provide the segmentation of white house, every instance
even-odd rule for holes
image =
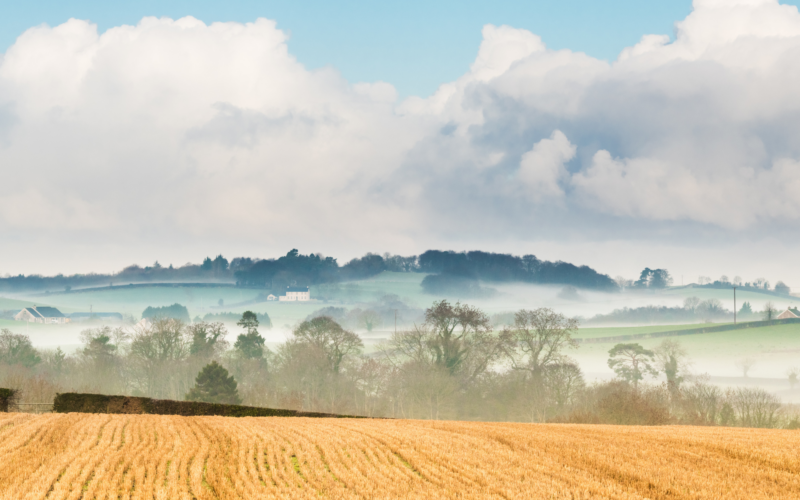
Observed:
[[[267,297],[268,302],[269,301],[273,301],[277,300],[277,297],[275,295],[271,294],[270,293]]]
[[[310,301],[310,291],[308,287],[287,287],[285,294],[279,297],[279,301]]]
[[[798,318],[798,314],[797,316],[792,310],[788,309],[779,315],[778,315],[776,319],[791,319]]]
[[[62,324],[70,322],[70,319],[63,314],[56,308],[43,306],[41,307],[34,306],[32,307],[25,308],[15,315],[15,320],[47,324]]]

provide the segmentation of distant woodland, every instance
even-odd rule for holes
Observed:
[[[533,255],[519,256],[478,251],[464,252],[429,250],[418,256],[381,255],[370,253],[340,265],[335,258],[314,254],[303,255],[294,249],[279,258],[259,259],[240,257],[229,260],[220,255],[213,259],[208,257],[200,264],[187,264],[180,267],[164,266],[158,262],[146,267],[132,265],[115,274],[81,274],[66,276],[17,275],[0,278],[0,291],[37,291],[66,292],[80,288],[162,282],[205,282],[234,283],[238,286],[280,291],[291,285],[306,286],[364,279],[374,276],[384,271],[429,273],[423,283],[425,290],[432,293],[471,289],[475,296],[491,292],[480,287],[479,283],[521,282],[543,284],[571,285],[580,288],[610,291],[619,290],[617,282],[587,266],[579,266],[560,261],[553,262],[541,260]]]

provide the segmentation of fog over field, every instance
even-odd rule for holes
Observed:
[[[108,322],[100,318],[63,325],[44,325],[0,319],[0,327],[29,336],[35,347],[45,350],[63,349],[68,354],[79,355],[85,347],[81,332],[107,324],[113,328],[123,328],[132,333],[145,308],[167,306],[177,303],[187,306],[190,317],[197,321],[210,314],[230,314],[224,321],[228,344],[233,346],[243,329],[235,324],[244,311],[252,310],[270,317],[272,327],[259,329],[267,348],[275,351],[292,338],[292,331],[314,314],[339,314],[336,319],[361,337],[367,357],[381,358],[380,346],[390,340],[395,329],[392,310],[369,331],[350,316],[349,311],[373,308],[384,298],[394,296],[404,311],[400,311],[397,329],[402,332],[422,325],[426,321],[422,312],[437,300],[446,299],[473,305],[491,317],[495,333],[513,325],[513,312],[524,309],[549,308],[568,317],[578,318],[580,327],[574,335],[582,343],[563,352],[578,363],[588,382],[613,380],[615,375],[608,365],[608,352],[615,344],[625,341],[615,337],[694,329],[732,323],[733,295],[731,288],[672,287],[658,290],[630,288],[624,291],[605,292],[554,285],[545,286],[523,283],[482,283],[483,288],[492,292],[488,297],[459,297],[458,293],[437,296],[425,292],[421,285],[426,273],[383,272],[370,278],[336,284],[338,296],[323,299],[314,298],[317,293],[327,293],[324,284],[312,287],[312,301],[305,303],[266,301],[262,291],[226,285],[213,288],[144,286],[131,289],[124,286],[62,292],[8,295],[0,304],[7,311],[35,304],[58,306],[64,313],[86,311],[122,313],[124,320]],[[674,336],[687,352],[686,376],[709,376],[712,382],[722,387],[759,387],[778,395],[786,402],[800,402],[800,392],[789,387],[786,374],[800,360],[800,325],[778,325],[763,328]],[[611,312],[652,306],[681,311],[689,297],[696,297],[698,301],[716,300],[725,312],[722,316],[679,320],[612,317]],[[738,290],[737,309],[746,301],[757,314],[738,321],[761,320],[760,312],[770,303],[780,311],[800,305],[800,297],[778,296],[756,291]],[[636,342],[649,349],[655,349],[665,339],[660,338],[636,338]],[[752,359],[752,367],[745,379],[738,365],[744,359]],[[510,368],[501,360],[493,369],[502,372]],[[662,376],[648,379],[652,384],[664,381]]]

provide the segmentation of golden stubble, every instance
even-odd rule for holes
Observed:
[[[349,419],[184,417],[175,416],[62,414],[40,415],[0,413],[0,499],[272,499],[377,499],[564,498],[679,499],[722,498],[729,499],[800,498],[800,431],[670,426],[666,427],[642,427]]]

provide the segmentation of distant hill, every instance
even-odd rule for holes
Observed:
[[[295,284],[304,286],[365,279],[385,271],[422,273],[456,277],[462,280],[478,280],[488,282],[519,282],[566,285],[599,290],[617,290],[617,285],[610,277],[591,268],[560,261],[543,261],[532,255],[519,256],[478,251],[463,252],[430,250],[418,256],[379,255],[370,253],[340,265],[335,258],[312,254],[304,255],[293,249],[280,258],[258,259],[239,257],[229,261],[220,255],[214,259],[206,258],[202,264],[187,264],[181,267],[163,266],[157,262],[147,267],[132,265],[115,274],[80,274],[65,276],[22,275],[0,278],[0,292],[70,292],[88,288],[153,283],[201,283],[204,287],[215,283],[262,288],[279,295],[286,287]]]

